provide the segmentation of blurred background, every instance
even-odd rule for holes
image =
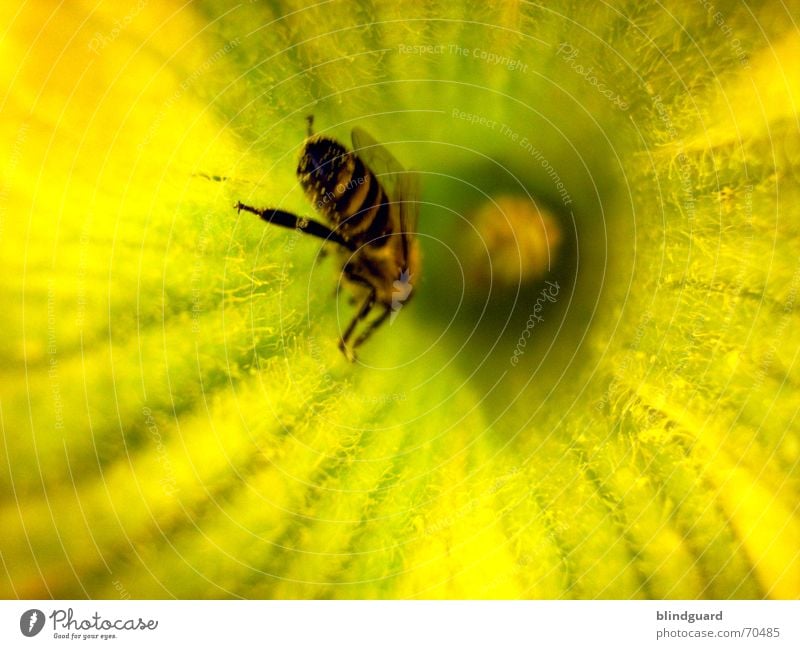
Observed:
[[[0,403],[0,596],[7,598],[795,598],[800,596],[799,490],[800,172],[798,2],[477,3],[465,2],[177,3],[41,2],[2,7],[0,133],[0,298],[4,316]],[[336,289],[341,269],[316,241],[233,210],[236,201],[315,216],[294,175],[310,113],[319,132],[349,145],[353,127],[365,128],[421,180],[418,234],[424,260],[409,304],[347,363],[336,345],[355,308]]]

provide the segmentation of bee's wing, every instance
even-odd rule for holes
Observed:
[[[361,128],[355,127],[352,132],[352,140],[354,151],[378,179],[391,201],[397,203],[399,208],[402,236],[405,258],[408,259],[408,240],[415,235],[417,225],[419,205],[419,175],[415,172],[407,171],[387,149],[376,141],[371,135]]]

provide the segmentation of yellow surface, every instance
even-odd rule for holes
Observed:
[[[476,9],[450,3],[388,3],[374,16],[366,5],[354,13],[332,7],[143,3],[128,8],[72,2],[2,6],[0,50],[0,297],[2,308],[0,420],[0,597],[132,597],[675,598],[800,597],[798,310],[798,70],[800,38],[778,9],[726,10],[726,21],[750,53],[743,65],[726,34],[699,6],[647,7],[627,18],[602,7],[567,21],[559,11],[512,3]],[[235,200],[309,212],[293,175],[309,112],[342,141],[352,126],[365,122],[407,163],[423,172],[422,240],[427,266],[412,303],[363,350],[367,367],[345,363],[334,344],[353,307],[333,297],[336,271],[314,260],[319,246],[235,213]],[[535,139],[574,195],[573,215],[560,215],[565,261],[571,236],[582,241],[578,290],[561,294],[515,368],[507,363],[528,316],[525,293],[507,334],[483,339],[446,310],[462,279],[439,266],[468,220],[447,219],[447,209],[469,216],[468,187],[447,185],[447,173],[493,191],[490,157],[542,189],[528,153],[500,130],[453,117],[453,109],[505,123]],[[630,104],[625,112],[610,104],[574,66],[588,66]],[[474,56],[475,47],[527,65],[527,72]],[[447,45],[441,54],[402,54],[401,44]],[[475,286],[466,286],[464,311],[481,313]],[[556,52],[563,41],[580,51],[571,63]],[[450,54],[454,42],[469,54]]]

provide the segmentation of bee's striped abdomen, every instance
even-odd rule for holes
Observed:
[[[388,242],[388,238],[384,236],[389,233],[389,222],[391,211],[391,207],[384,193],[382,202],[379,205],[375,217],[367,228],[364,233],[364,238],[366,243],[374,247],[380,247]]]
[[[338,184],[345,189],[336,204],[336,210],[341,221],[351,219],[351,227],[355,227],[356,222],[360,217],[369,218],[366,212],[369,208],[377,205],[382,193],[382,189],[376,178],[364,165],[358,157],[354,156],[355,165],[351,173],[347,173],[347,170],[343,169]],[[355,219],[351,218],[357,215]]]
[[[353,168],[342,167],[338,178],[337,189],[341,192],[335,204],[335,213],[331,216],[341,228],[347,238],[363,239],[364,244],[380,246],[386,243],[385,235],[389,221],[390,209],[387,197],[377,178],[363,163],[355,154]]]

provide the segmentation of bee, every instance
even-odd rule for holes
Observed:
[[[313,133],[313,116],[308,116],[308,137],[301,150],[297,171],[299,181],[307,197],[327,224],[277,209],[260,209],[238,202],[234,208],[252,213],[269,223],[316,237],[337,248],[345,284],[360,306],[341,336],[338,347],[349,361],[356,361],[356,350],[388,319],[392,322],[402,307],[411,299],[412,281],[420,275],[420,256],[418,242],[415,236],[418,213],[418,176],[405,170],[391,153],[361,128],[352,129],[352,151],[334,139]],[[375,309],[381,311],[375,318],[368,320]],[[356,329],[365,322],[357,336]]]

